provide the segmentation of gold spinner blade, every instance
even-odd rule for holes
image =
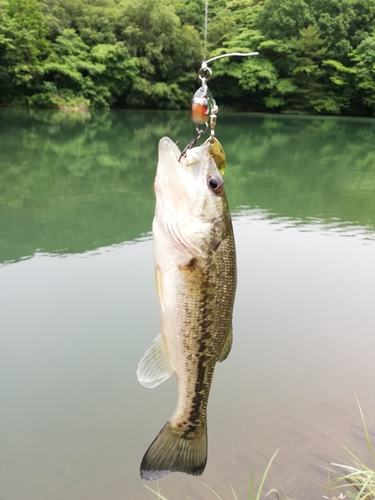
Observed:
[[[226,156],[223,148],[219,141],[215,137],[211,137],[207,139],[205,143],[210,143],[209,152],[209,153],[215,162],[216,165],[218,169],[222,176],[224,174],[226,165]]]

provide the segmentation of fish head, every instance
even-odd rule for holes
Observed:
[[[159,143],[159,158],[156,177],[154,185],[157,203],[162,205],[165,209],[172,212],[176,215],[184,215],[198,218],[202,221],[210,221],[222,216],[226,204],[223,179],[213,159],[209,153],[209,142],[187,150],[186,155],[181,157],[181,153],[177,145],[167,137],[163,137]]]
[[[206,254],[210,246],[217,247],[227,230],[229,214],[224,188],[223,178],[209,152],[210,143],[207,143],[187,150],[186,155],[182,156],[178,146],[170,139],[164,136],[159,143],[159,158],[155,183],[156,205],[154,225],[163,226],[165,231],[192,253]]]

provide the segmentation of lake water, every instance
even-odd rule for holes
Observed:
[[[160,330],[154,281],[151,225],[154,206],[153,182],[157,161],[157,140],[168,134],[183,147],[194,135],[188,113],[113,112],[78,115],[3,110],[0,114],[0,392],[0,500],[144,500],[156,498],[139,478],[139,466],[143,453],[175,409],[177,387],[173,378],[152,391],[139,385],[135,373],[138,362]],[[350,462],[344,445],[365,459],[369,459],[356,400],[357,394],[375,443],[375,120],[235,115],[220,113],[216,133],[226,152],[228,162],[225,178],[227,194],[233,217],[238,259],[238,285],[234,315],[234,343],[229,359],[217,366],[208,408],[209,456],[202,479],[174,473],[158,481],[163,495],[169,499],[209,500],[215,498],[202,481],[227,500],[232,499],[231,485],[240,499],[248,498],[248,485],[252,468],[256,485],[275,450],[280,449],[267,478],[265,491],[277,487],[281,497],[316,500],[327,494],[327,468],[332,461]]]

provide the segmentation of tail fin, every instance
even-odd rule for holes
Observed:
[[[197,431],[186,434],[173,428],[170,422],[167,422],[146,452],[141,463],[141,475],[142,479],[151,480],[157,479],[172,472],[183,472],[193,475],[200,475],[203,473],[207,459],[207,427],[205,423],[202,428]]]

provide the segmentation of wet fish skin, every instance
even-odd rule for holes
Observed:
[[[202,474],[207,460],[207,432],[206,413],[209,394],[216,362],[224,360],[229,353],[232,342],[232,315],[236,283],[235,247],[231,219],[225,193],[222,189],[222,178],[208,150],[209,144],[193,148],[179,162],[180,150],[169,138],[162,138],[159,144],[159,160],[155,182],[156,206],[153,226],[156,280],[160,306],[161,324],[161,333],[139,364],[137,375],[141,383],[147,387],[154,387],[176,372],[178,383],[178,399],[175,412],[146,451],[141,464],[141,477],[149,480],[158,478],[175,471],[196,475]]]

